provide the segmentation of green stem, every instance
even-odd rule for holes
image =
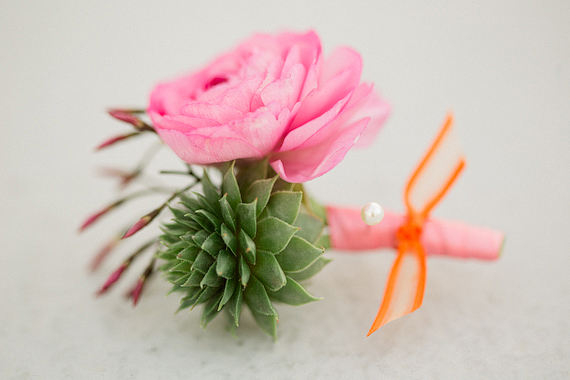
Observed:
[[[162,170],[158,172],[161,174],[170,174],[183,175],[187,175],[185,176],[192,175],[188,172],[184,171],[182,171],[166,170]]]
[[[144,154],[135,168],[131,173],[131,176],[134,178],[138,176],[148,165],[156,155],[162,147],[162,143],[157,143],[159,144],[154,144],[149,148],[147,150]]]
[[[114,204],[117,205],[121,204],[125,202],[142,196],[159,193],[162,192],[170,192],[171,190],[164,187],[151,187],[146,189],[135,192],[124,197],[115,202]]]

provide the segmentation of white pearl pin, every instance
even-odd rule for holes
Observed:
[[[361,217],[364,222],[368,225],[375,225],[379,223],[383,219],[384,215],[384,209],[377,203],[372,202],[367,204],[362,208],[361,213]]]

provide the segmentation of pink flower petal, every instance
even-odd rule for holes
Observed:
[[[300,95],[300,100],[304,100],[310,93],[318,88],[318,73],[322,72],[322,67],[324,63],[323,57],[320,53],[311,64],[308,69],[304,85],[302,91]]]
[[[367,84],[360,84],[349,96],[348,102],[344,106],[336,118],[327,124],[322,125],[320,129],[304,142],[294,149],[305,149],[322,144],[326,145],[328,140],[341,133],[346,128],[350,128],[350,126],[364,118],[371,119],[368,115],[370,110],[364,107],[368,104],[368,100],[373,94],[373,90],[371,85]],[[303,127],[302,125],[299,129]]]
[[[299,97],[305,79],[306,69],[300,64],[296,64],[280,79],[273,82],[263,89],[261,93],[261,97],[265,105],[275,102],[282,108],[292,109]]]
[[[303,104],[296,117],[292,125],[292,129],[320,115],[330,108],[337,102],[358,86],[362,67],[362,63],[360,55],[352,49],[346,48],[339,48],[333,52],[331,56],[324,63],[321,75],[318,79],[319,87],[313,91],[303,100]]]
[[[237,52],[244,54],[250,53],[253,51],[267,51],[285,58],[292,46],[297,45],[302,48],[303,51],[313,51],[319,53],[321,48],[320,43],[320,39],[314,31],[310,31],[304,34],[301,34],[289,32],[281,33],[277,35],[257,34],[252,37],[238,47]],[[303,53],[302,56],[307,56],[308,62],[301,62],[307,67],[310,65],[311,59],[308,54]]]
[[[356,147],[363,148],[371,145],[374,141],[379,131],[391,113],[391,108],[390,104],[379,96],[375,91],[371,91],[370,95],[363,104],[359,107],[358,111],[351,116],[353,120],[365,117],[371,118],[368,125],[355,145]]]
[[[243,78],[264,78],[271,69],[272,66],[278,65],[278,70],[276,76],[277,78],[282,69],[283,61],[284,61],[282,56],[268,51],[260,51],[253,53],[249,52],[245,62],[238,72],[236,77]]]
[[[265,104],[261,97],[261,93],[266,86],[278,79],[281,75],[282,70],[284,63],[283,59],[279,56],[274,58],[274,59],[267,68],[264,79],[262,83],[258,88],[252,99],[251,105],[251,109],[254,110],[263,107]]]
[[[320,40],[317,34],[312,31],[310,31],[304,35],[299,35],[294,33],[290,34],[283,34],[278,38],[283,41],[283,45],[289,47],[288,56],[293,52],[291,56],[291,64],[301,63],[305,68],[309,68],[311,65],[321,53],[322,50]],[[290,65],[286,65],[285,69],[286,71]]]
[[[296,182],[304,182],[324,174],[338,164],[364,131],[371,118],[369,115],[373,116],[375,124],[369,135],[375,134],[387,115],[387,107],[372,90],[372,85],[362,84],[351,94],[321,117],[311,121],[288,134],[283,144],[272,158],[270,162],[273,168],[286,180]],[[379,111],[374,111],[377,106],[382,106]],[[343,108],[339,113],[338,108]]]
[[[206,79],[203,71],[168,82],[157,85],[154,89],[151,94],[149,106],[147,110],[149,113],[154,112],[160,115],[177,115],[188,100],[194,96],[197,89],[201,88],[202,84]]]
[[[243,118],[245,114],[238,110],[227,106],[209,103],[202,103],[194,102],[185,106],[182,110],[182,115],[198,119],[212,120],[219,124],[224,124],[237,118]]]
[[[231,123],[233,130],[242,134],[243,138],[250,144],[260,151],[262,155],[266,155],[273,151],[280,140],[288,124],[290,111],[287,109],[281,109],[275,104],[270,104],[265,108],[261,108],[254,113],[252,113],[245,118]],[[273,116],[278,112],[277,117]]]
[[[159,130],[159,134],[164,142],[184,161],[190,164],[209,164],[228,161],[239,158],[260,158],[264,155],[241,138],[229,137],[218,137],[212,138],[198,134],[192,133],[184,133],[174,130]]]
[[[158,132],[160,129],[175,130],[182,132],[188,132],[200,128],[219,126],[221,124],[214,120],[180,115],[169,115],[161,116],[154,112],[149,114]]]
[[[170,146],[181,159],[190,164],[208,164],[242,158],[261,158],[273,150],[275,146],[279,141],[287,125],[289,110],[282,110],[277,118],[267,109],[260,109],[254,113],[248,114],[245,118],[234,120],[230,123],[214,127],[196,129],[186,132],[174,130],[158,129],[159,134],[166,144]]]
[[[350,88],[356,87],[359,82],[362,69],[362,59],[359,53],[348,47],[341,47],[336,49],[326,58],[319,81],[327,83],[343,72],[348,71],[353,75],[347,83]]]
[[[321,144],[311,148],[291,151],[275,155],[270,161],[272,167],[284,180],[294,183],[302,183],[323,175],[339,163],[356,141],[365,128],[368,121],[367,119],[363,119],[346,128],[339,134],[329,139],[326,144]]]
[[[244,114],[251,111],[252,98],[263,81],[263,79],[259,77],[253,77],[255,78],[241,79],[229,79],[229,81],[218,85],[198,97],[196,102],[192,101],[190,104],[200,103],[203,104],[213,104],[234,109]],[[186,108],[184,108],[181,113],[186,114]]]
[[[330,109],[315,119],[310,120],[306,123],[291,131],[285,136],[282,146],[277,150],[280,152],[288,151],[296,149],[322,128],[326,128],[341,112],[351,97],[352,93],[348,93],[344,98],[340,100]]]

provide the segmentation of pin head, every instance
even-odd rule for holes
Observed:
[[[362,220],[368,225],[374,225],[379,223],[383,219],[384,215],[384,209],[377,203],[372,202],[367,204],[362,208],[361,213]]]

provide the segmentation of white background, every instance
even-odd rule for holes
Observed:
[[[570,202],[569,198],[570,96],[570,3],[566,1],[479,1],[475,2],[361,1],[342,2],[301,0],[232,2],[2,1],[0,8],[0,378],[15,379],[155,379],[226,378],[245,379],[490,378],[568,378],[570,374]],[[279,341],[275,343],[257,329],[249,315],[244,316],[237,339],[226,332],[223,318],[214,321],[205,332],[199,326],[199,311],[174,315],[179,295],[164,296],[169,287],[157,277],[135,310],[121,296],[135,279],[143,261],[107,296],[96,300],[93,293],[129,251],[120,249],[95,275],[85,269],[93,253],[119,228],[159,203],[155,199],[122,210],[79,237],[76,229],[84,217],[117,197],[115,183],[97,177],[97,167],[113,163],[132,169],[150,140],[134,142],[95,155],[92,148],[107,137],[130,130],[104,113],[108,106],[144,106],[154,83],[197,68],[256,31],[275,32],[286,28],[302,31],[313,28],[320,34],[327,52],[340,45],[352,45],[364,58],[363,80],[375,82],[378,90],[392,103],[394,112],[376,142],[368,150],[352,151],[333,171],[307,185],[324,202],[360,206],[374,200],[391,209],[402,210],[401,193],[406,178],[451,109],[469,162],[468,168],[434,215],[505,230],[508,239],[498,262],[430,258],[424,305],[416,313],[391,323],[366,339],[366,333],[376,313],[394,254],[389,250],[366,254],[328,253],[335,260],[309,283],[310,292],[325,299],[299,308],[280,306]],[[177,166],[166,151],[157,158],[161,169]]]

